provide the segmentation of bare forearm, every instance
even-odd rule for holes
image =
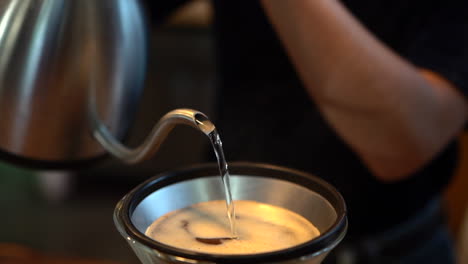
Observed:
[[[263,5],[285,46],[308,91],[328,121],[344,139],[348,144],[352,146],[377,177],[386,180],[397,179],[409,174],[429,160],[459,131],[466,117],[466,102],[453,88],[449,83],[437,78],[425,78],[420,71],[395,54],[376,39],[336,0],[262,0]]]

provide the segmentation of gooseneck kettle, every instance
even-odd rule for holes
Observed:
[[[4,159],[12,159],[27,165],[52,167],[73,164],[81,161],[92,160],[108,152],[128,162],[137,162],[151,155],[174,125],[182,123],[198,127],[207,117],[192,109],[177,109],[166,114],[157,124],[143,145],[133,150],[128,149],[120,143],[132,124],[143,88],[146,66],[147,41],[145,21],[140,3],[136,0],[1,0],[0,5],[0,152]]]

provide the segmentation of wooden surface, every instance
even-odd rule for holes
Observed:
[[[36,250],[23,246],[15,244],[7,243],[0,243],[0,263],[3,264],[122,264],[117,262],[102,260],[95,260],[79,258],[57,256],[53,255],[45,254]]]
[[[468,210],[466,210],[465,213],[465,218],[464,216],[465,221],[463,222],[460,231],[459,235],[460,234],[458,242],[458,256],[459,260],[458,264],[468,264]]]

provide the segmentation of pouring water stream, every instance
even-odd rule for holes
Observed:
[[[151,157],[155,154],[171,130],[178,124],[183,124],[191,126],[201,131],[209,138],[215,153],[218,163],[219,170],[224,187],[227,210],[227,214],[229,221],[232,239],[237,238],[235,219],[235,208],[230,187],[230,178],[227,163],[225,159],[221,140],[219,134],[214,125],[204,113],[191,109],[176,109],[171,111],[166,114],[158,121],[142,144],[134,149],[131,149],[123,145],[114,137],[103,123],[99,121],[93,104],[91,102],[90,112],[93,128],[93,135],[105,150],[127,163],[132,164],[138,163]]]

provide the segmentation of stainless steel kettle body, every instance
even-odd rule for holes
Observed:
[[[106,152],[92,136],[92,123],[90,119],[96,118],[119,140],[123,138],[132,122],[143,86],[146,63],[146,31],[140,5],[136,0],[1,0],[0,5],[0,151],[4,155],[26,161],[38,161],[48,164],[59,164],[92,159]],[[94,115],[89,114],[90,107],[94,110]]]

